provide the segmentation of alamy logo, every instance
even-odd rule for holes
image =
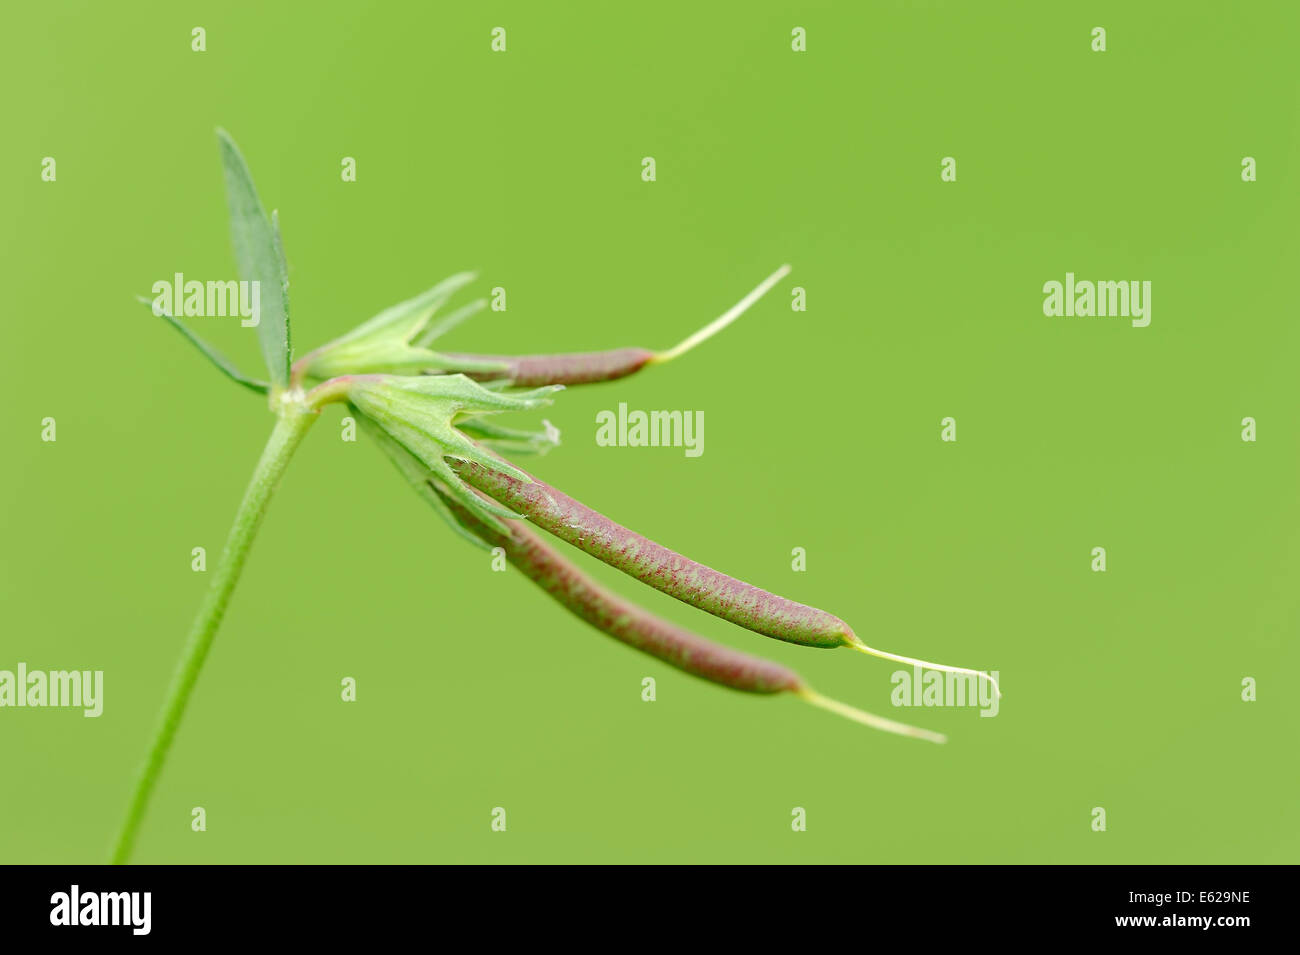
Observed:
[[[1000,678],[1000,671],[986,671],[991,680],[981,680],[976,674],[967,672],[942,672],[914,666],[911,671],[905,670],[895,671],[891,676],[891,682],[895,687],[891,694],[891,703],[897,707],[946,707],[979,706],[981,717],[994,717],[1000,708],[995,684]]]
[[[51,897],[50,924],[56,926],[131,926],[134,935],[148,935],[151,929],[151,892],[81,892],[78,885],[73,884],[68,892],[56,892]]]
[[[85,717],[99,717],[103,710],[103,671],[97,670],[74,671],[58,670],[29,672],[24,662],[18,662],[16,671],[0,670],[0,707],[83,707]]]
[[[683,447],[687,457],[700,457],[703,452],[703,411],[629,411],[626,403],[619,403],[617,412],[605,410],[596,413],[596,443],[602,447],[616,446],[625,447]]]
[[[240,317],[242,327],[256,327],[260,323],[261,309],[261,290],[259,281],[185,281],[183,273],[177,272],[171,281],[159,280],[152,285],[154,296],[152,307],[155,316],[188,317]]]
[[[1050,317],[1130,317],[1132,327],[1147,327],[1151,320],[1151,297],[1152,283],[1148,281],[1076,281],[1074,272],[1067,272],[1064,284],[1053,280],[1045,283],[1042,290],[1044,294],[1043,313]]]

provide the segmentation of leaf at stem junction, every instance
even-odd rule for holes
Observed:
[[[261,394],[267,394],[271,388],[268,383],[247,376],[217,349],[206,342],[185,325],[169,313],[154,308],[152,299],[138,295],[138,300],[151,308],[157,316],[163,318],[179,332],[222,372],[239,384]]]
[[[273,226],[258,197],[249,169],[233,140],[223,129],[217,131],[224,173],[233,243],[238,272],[242,280],[259,283],[262,308],[257,330],[262,351],[273,386],[284,387],[288,384],[291,355],[288,302],[288,277],[283,265],[283,253],[278,237],[278,222]]]

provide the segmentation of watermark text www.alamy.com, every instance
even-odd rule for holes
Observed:
[[[999,703],[994,684],[971,673],[944,672],[915,667],[910,670],[898,670],[892,674],[890,680],[894,687],[890,699],[894,706],[958,707],[965,706],[980,707],[980,717],[992,717],[998,715]],[[999,670],[986,671],[993,681],[1000,681]]]
[[[85,717],[99,717],[103,711],[103,670],[35,670],[29,671],[25,662],[18,662],[16,671],[0,670],[0,707],[60,707],[83,708]]]
[[[703,411],[653,411],[629,410],[627,404],[620,402],[617,411],[603,410],[596,414],[596,444],[602,447],[682,447],[687,457],[700,457],[704,452],[703,423]]]
[[[155,316],[190,317],[240,317],[242,327],[256,327],[260,323],[261,307],[261,289],[259,281],[186,281],[182,273],[177,272],[170,280],[159,280],[152,285],[154,296],[152,307]]]

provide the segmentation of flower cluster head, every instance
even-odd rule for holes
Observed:
[[[503,412],[529,410],[551,404],[551,395],[564,387],[555,385],[512,393],[506,386],[484,386],[461,374],[416,376],[372,374],[344,378],[348,401],[363,424],[412,484],[458,532],[464,532],[435,491],[442,489],[495,531],[507,532],[500,518],[515,519],[520,515],[479,495],[466,486],[447,461],[447,457],[475,463],[527,483],[532,479],[489,449],[543,453],[558,444],[559,432],[545,420],[541,432],[502,428],[486,418]]]

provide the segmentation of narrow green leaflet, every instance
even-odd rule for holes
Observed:
[[[272,385],[283,388],[288,383],[291,358],[288,306],[288,278],[283,266],[282,249],[278,240],[278,223],[273,227],[259,199],[249,170],[235,143],[224,130],[217,129],[226,186],[232,238],[238,272],[242,280],[259,283],[262,309],[257,331]]]
[[[288,318],[289,310],[289,288],[288,269],[284,249],[278,214],[278,210],[273,210],[271,217],[274,244],[281,281],[280,290],[284,301],[286,354],[288,363],[292,364]]]
[[[268,383],[248,377],[220,352],[203,340],[177,319],[166,312],[154,310],[152,300],[143,296],[138,296],[139,301],[149,307],[155,314],[164,319],[178,331],[221,371],[237,383],[259,393],[266,394],[271,389]]]

